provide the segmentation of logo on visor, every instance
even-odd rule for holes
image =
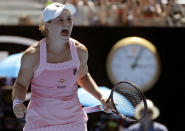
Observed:
[[[62,7],[63,7],[63,5],[55,4],[55,5],[57,8]]]

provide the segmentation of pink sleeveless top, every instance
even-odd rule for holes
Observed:
[[[31,99],[27,109],[26,116],[26,123],[24,129],[25,130],[39,129],[40,128],[57,126],[63,128],[62,126],[77,122],[87,123],[87,116],[82,107],[80,102],[78,98],[77,91],[78,87],[77,84],[78,72],[80,63],[76,48],[75,43],[70,37],[69,43],[72,59],[68,61],[60,63],[47,63],[47,55],[45,38],[41,40],[40,47],[40,64],[38,68],[34,73],[34,76],[31,83]]]

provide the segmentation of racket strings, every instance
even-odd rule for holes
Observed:
[[[131,105],[137,106],[139,102],[140,103],[142,100],[142,99],[139,95],[134,92],[133,92],[126,90],[122,90],[121,94],[122,94],[133,104]]]
[[[135,87],[132,86],[124,83],[125,84],[120,85],[116,87],[113,93],[113,99],[115,106],[119,113],[131,119],[137,120],[141,119],[144,115],[144,112],[143,114],[139,114],[139,115],[134,112],[136,112],[136,108],[139,106],[144,106],[143,98],[142,96]],[[129,102],[123,102],[126,100],[123,99],[125,99]]]

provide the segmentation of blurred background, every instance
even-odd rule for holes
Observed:
[[[53,2],[72,3],[77,8],[77,12],[74,18],[74,26],[72,36],[74,38],[86,45],[89,51],[89,57],[88,64],[90,73],[99,86],[104,86],[110,88],[114,83],[110,74],[107,70],[107,60],[113,46],[122,39],[133,36],[143,38],[151,42],[156,49],[159,57],[158,62],[160,66],[160,70],[155,70],[158,75],[152,83],[147,85],[147,90],[143,92],[147,98],[151,99],[160,110],[160,116],[155,120],[165,125],[171,131],[180,131],[184,130],[183,121],[183,117],[185,113],[184,106],[185,105],[184,98],[185,95],[184,90],[185,85],[183,81],[185,77],[184,41],[185,27],[185,0],[61,0],[0,0],[0,130],[4,131],[6,130],[21,131],[23,125],[20,121],[16,119],[12,111],[12,105],[11,96],[12,86],[16,78],[20,63],[21,52],[25,50],[29,46],[43,37],[38,29],[38,26],[41,20],[42,12],[45,6]],[[130,125],[114,115],[101,112],[95,113],[89,114],[88,129],[90,131],[122,131]],[[29,97],[25,103],[27,105],[29,101]],[[135,78],[135,76],[130,75],[130,78]],[[120,68],[122,68],[121,63],[120,61]],[[122,75],[128,75],[126,73]],[[140,77],[138,73],[138,78]]]
[[[106,26],[165,26],[169,27],[178,26],[184,26],[185,22],[185,9],[184,11],[185,1],[183,0],[0,0],[0,25],[38,25],[40,21],[40,17],[43,10],[46,5],[52,2],[60,2],[64,3],[65,2],[72,3],[77,8],[77,12],[74,21],[74,25],[81,26],[93,26],[97,25]]]

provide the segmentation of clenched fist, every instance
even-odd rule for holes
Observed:
[[[100,103],[101,102],[102,103],[104,110],[104,112],[109,113],[113,113],[114,109],[113,105],[112,105],[111,101],[107,102],[107,99],[101,99]]]
[[[16,104],[13,109],[14,113],[17,118],[20,118],[24,117],[24,113],[26,112],[26,106],[23,104]]]

